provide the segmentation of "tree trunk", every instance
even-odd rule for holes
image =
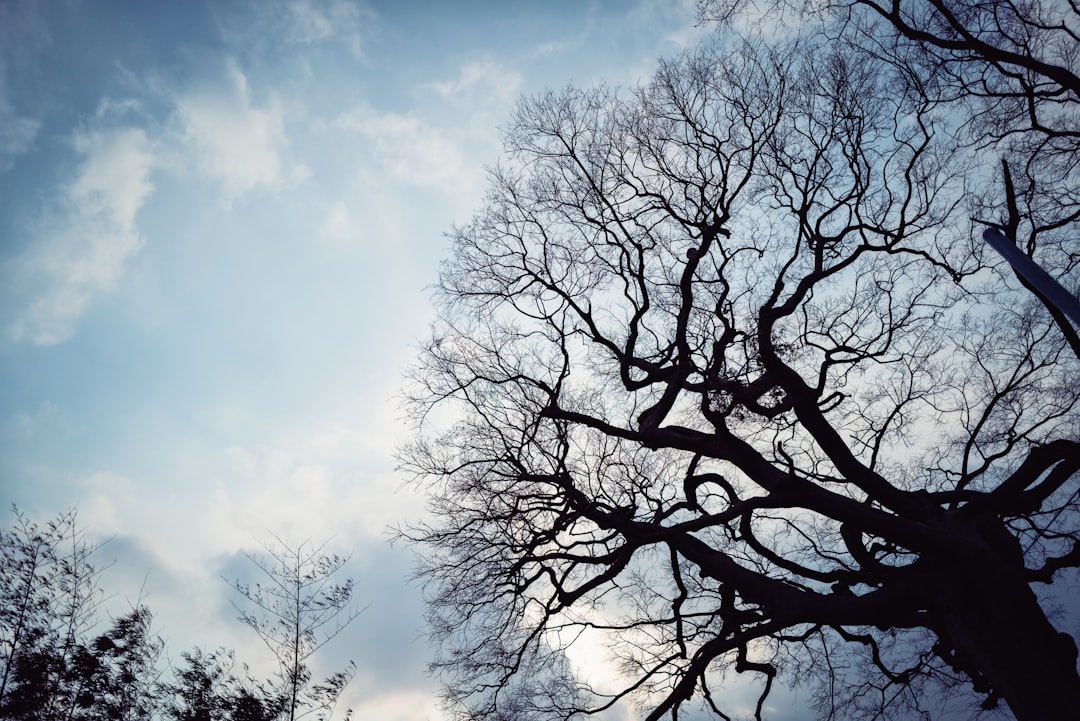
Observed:
[[[1018,721],[1076,718],[1080,710],[1080,675],[1077,670],[1077,648],[1071,637],[1058,631],[1051,625],[1023,573],[1022,559],[1016,539],[1009,535],[1010,548],[1002,548],[1004,528],[996,521],[997,528],[991,532],[980,522],[979,535],[992,546],[975,558],[968,554],[960,560],[954,557],[941,578],[945,586],[939,605],[942,641],[952,649],[953,655],[943,654],[955,667],[969,674],[979,689],[979,676],[991,685],[995,695],[1003,698]]]

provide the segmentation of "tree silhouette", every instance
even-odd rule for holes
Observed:
[[[810,24],[831,37],[859,46],[880,62],[895,63],[934,81],[937,102],[963,117],[954,137],[995,164],[1001,158],[1005,197],[999,193],[971,194],[972,206],[985,217],[999,220],[1000,229],[1028,255],[1056,256],[1053,265],[1068,268],[1075,262],[1075,250],[1069,247],[1070,235],[1057,232],[1080,218],[1075,157],[1080,150],[1080,137],[1076,119],[1080,111],[1080,65],[1075,54],[1080,32],[1080,12],[1074,3],[961,0],[931,0],[828,2],[815,4],[781,0],[750,5],[743,0],[702,0],[699,4],[702,18],[724,24],[748,10],[789,16],[800,26]],[[1080,335],[1055,305],[1021,277],[1019,281],[1042,301],[1066,337],[1074,353],[1080,358]]]
[[[313,544],[309,539],[293,546],[275,536],[276,544],[264,544],[265,555],[247,554],[248,559],[260,571],[262,580],[254,584],[232,581],[233,588],[249,603],[245,606],[233,603],[240,613],[239,620],[255,631],[277,660],[281,682],[280,692],[284,717],[292,721],[313,714],[320,720],[332,717],[339,696],[355,672],[355,664],[350,661],[345,669],[333,674],[321,682],[313,683],[308,662],[324,645],[334,638],[364,610],[352,606],[353,581],[350,577],[339,583],[331,581],[349,559],[335,554],[324,554],[327,543]]]
[[[225,691],[234,662],[234,654],[224,650],[207,652],[198,647],[190,652],[182,652],[180,665],[174,667],[174,681],[163,689],[171,701],[164,709],[165,717],[177,721],[222,721],[227,718],[226,711]]]
[[[0,530],[0,716],[14,718],[27,717],[42,720],[71,718],[82,694],[84,678],[76,670],[85,635],[96,622],[100,592],[98,586],[100,571],[89,562],[97,547],[85,541],[75,511],[64,512],[43,525],[35,523],[13,506],[14,524],[8,529]]]
[[[973,688],[985,709],[1004,699],[1017,719],[1068,718],[1080,705],[1076,642],[1051,624],[1031,585],[1059,582],[1079,565],[1080,371],[1073,330],[981,243],[969,217],[999,207],[1002,225],[1068,289],[1078,286],[1077,169],[1060,153],[1057,134],[1078,138],[1077,114],[1058,113],[1052,133],[1040,114],[990,113],[987,104],[1062,100],[1039,86],[1025,99],[979,92],[997,85],[887,29],[875,35],[869,15],[833,14],[794,34],[740,40],[729,27],[697,51],[661,63],[653,79],[632,92],[571,88],[523,100],[506,133],[506,160],[493,171],[487,200],[469,224],[455,229],[438,296],[441,318],[412,378],[419,439],[401,452],[402,464],[432,489],[432,521],[403,533],[426,548],[422,568],[447,699],[462,718],[572,718],[632,700],[651,721],[699,704],[725,719],[735,712],[715,690],[731,671],[759,680],[758,719],[776,677],[819,679],[818,709],[823,717],[928,717],[940,692]],[[604,649],[617,681],[594,680],[580,654]],[[1001,180],[1000,160],[986,151],[1001,151],[1025,178]],[[948,47],[965,62],[999,63]],[[1078,58],[1075,32],[1060,57]]]
[[[161,685],[164,717],[176,721],[275,721],[285,712],[285,699],[264,685],[249,678],[241,679],[232,672],[235,664],[235,652],[223,649],[207,652],[198,648],[181,654],[181,665],[174,667],[173,682]]]
[[[0,535],[0,719],[15,721],[116,721],[164,718],[179,721],[273,721],[306,717],[329,719],[354,670],[353,664],[315,684],[308,666],[311,657],[361,612],[351,606],[352,579],[337,583],[330,580],[348,559],[323,553],[326,544],[266,545],[268,556],[248,556],[268,580],[252,585],[236,582],[235,587],[255,608],[241,610],[241,620],[256,630],[279,664],[278,684],[252,679],[245,664],[242,677],[234,673],[235,653],[227,649],[206,652],[199,648],[182,653],[180,662],[165,679],[158,664],[166,642],[152,630],[153,613],[141,601],[99,633],[100,571],[88,560],[98,547],[85,541],[75,511],[63,513],[42,526],[13,507],[14,523]]]
[[[83,681],[81,706],[85,707],[85,714],[77,717],[101,721],[144,721],[155,716],[161,705],[158,662],[165,643],[151,628],[153,615],[145,605],[139,604],[128,613],[113,620],[108,630],[94,639],[89,647],[81,647],[76,667]]]

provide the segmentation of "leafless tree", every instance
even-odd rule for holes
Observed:
[[[431,627],[448,702],[464,718],[573,718],[631,702],[651,721],[701,704],[723,719],[735,713],[715,691],[734,671],[759,679],[758,719],[776,677],[819,679],[822,717],[929,714],[938,690],[971,686],[987,709],[1003,699],[1018,719],[1068,718],[1080,705],[1076,642],[1052,624],[1031,585],[1052,583],[1079,565],[1080,367],[1068,328],[980,244],[969,218],[1006,185],[1014,202],[1001,223],[1028,232],[1029,251],[1068,288],[1077,287],[1075,195],[1041,195],[1041,163],[1074,177],[1031,133],[1057,138],[1033,121],[1022,133],[1026,183],[1002,183],[999,160],[960,135],[985,98],[956,98],[956,66],[910,48],[896,33],[873,44],[838,20],[789,36],[739,40],[727,31],[702,49],[662,63],[653,80],[632,92],[570,88],[524,100],[506,131],[506,159],[492,173],[489,195],[470,223],[456,229],[437,298],[442,317],[414,374],[410,395],[422,422],[401,460],[432,492],[431,521],[402,533],[423,545]],[[1075,132],[1076,115],[1050,113],[1061,132]],[[597,653],[612,665],[599,674]]]
[[[235,580],[230,582],[246,603],[234,605],[240,614],[239,620],[254,630],[278,661],[284,717],[291,721],[314,714],[317,719],[331,719],[341,693],[355,672],[355,664],[350,661],[345,668],[321,682],[313,682],[309,661],[319,650],[343,631],[364,610],[352,606],[353,580],[349,577],[338,583],[334,578],[349,558],[324,552],[328,542],[317,544],[310,540],[291,544],[275,536],[275,544],[264,544],[264,554],[248,554],[248,558],[261,574],[259,582],[251,583]],[[348,720],[352,711],[347,711],[344,716]]]
[[[811,25],[831,40],[857,46],[880,62],[904,64],[910,71],[934,78],[936,100],[958,119],[953,137],[981,156],[985,175],[1004,186],[971,193],[974,213],[993,221],[1029,255],[1051,267],[1069,272],[1080,261],[1074,230],[1080,215],[1080,124],[1080,5],[1070,0],[869,0],[809,2],[802,0],[700,0],[700,18],[725,26],[740,19],[765,28],[777,12],[799,27]],[[1066,336],[1074,353],[1080,358],[1080,336],[1059,310],[1021,278],[1020,282],[1039,297]]]

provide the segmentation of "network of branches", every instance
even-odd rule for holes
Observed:
[[[454,229],[437,300],[441,315],[409,391],[420,421],[416,441],[401,450],[401,461],[432,494],[432,521],[402,532],[421,545],[431,627],[448,706],[464,719],[577,718],[629,704],[649,721],[701,709],[724,719],[746,712],[763,719],[775,679],[813,683],[821,717],[931,718],[948,705],[1007,709],[1020,719],[1067,718],[1080,704],[1075,641],[1048,619],[1055,584],[1077,577],[1080,527],[1080,340],[1063,313],[980,241],[982,223],[995,224],[1073,294],[1080,283],[1080,17],[1076,3],[949,0],[742,3],[702,2],[701,16],[716,32],[700,47],[660,62],[657,72],[635,89],[569,88],[523,99],[505,131],[505,158],[492,172],[488,196],[470,223]],[[717,690],[737,673],[754,680],[760,694],[750,710],[732,707]]]
[[[14,522],[9,529],[0,529],[0,719],[7,721],[271,721],[350,719],[352,710],[340,708],[339,700],[356,667],[351,663],[319,682],[312,678],[313,656],[360,613],[351,607],[352,579],[330,582],[347,559],[324,552],[325,544],[278,542],[264,547],[269,555],[249,554],[248,559],[263,576],[259,585],[233,584],[255,608],[241,608],[240,620],[258,632],[278,668],[277,677],[260,681],[228,648],[184,650],[176,661],[167,658],[165,641],[153,628],[153,614],[141,598],[126,612],[106,621],[102,617],[101,566],[95,565],[100,546],[88,542],[73,510],[41,525],[14,509]]]
[[[245,603],[233,602],[241,622],[253,629],[277,661],[285,707],[284,719],[291,721],[311,716],[321,720],[332,716],[340,694],[355,674],[355,664],[350,660],[344,669],[319,682],[313,680],[309,666],[310,659],[361,614],[364,609],[352,606],[353,580],[345,577],[340,583],[334,580],[349,558],[325,552],[329,542],[315,543],[310,539],[294,544],[274,536],[274,544],[263,544],[263,554],[247,554],[248,559],[259,572],[259,580],[250,584],[235,579],[232,584]]]

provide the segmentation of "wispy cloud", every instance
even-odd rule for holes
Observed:
[[[368,139],[372,155],[386,173],[394,179],[413,185],[427,187],[454,187],[465,173],[466,163],[464,154],[456,142],[442,130],[427,123],[418,117],[390,112],[381,113],[369,107],[360,107],[339,116],[335,124],[340,128],[359,133]]]
[[[32,118],[19,115],[8,98],[4,74],[4,67],[0,63],[0,173],[5,172],[11,168],[15,158],[30,149],[36,136],[40,123]]]
[[[24,76],[22,85],[33,85],[29,80],[40,56],[44,54],[50,43],[49,34],[35,4],[30,2],[0,2],[0,173],[8,171],[12,166],[16,158],[30,150],[40,128],[41,122],[24,107],[19,109],[14,100],[15,92],[12,86],[21,84],[16,80],[14,84],[9,73],[13,70],[18,77],[20,67]],[[37,88],[34,93],[22,92],[22,100],[38,95],[43,89]]]
[[[363,59],[362,37],[365,27],[374,21],[375,13],[364,3],[353,0],[289,0],[281,2],[267,2],[263,1],[220,3],[213,8],[220,25],[219,30],[227,44],[243,57],[273,55],[281,54],[284,46],[336,45],[345,48],[354,59]]]
[[[287,145],[281,103],[274,97],[261,107],[252,102],[246,76],[231,60],[226,65],[224,75],[216,82],[203,85],[184,94],[176,102],[185,141],[195,148],[200,169],[223,184],[226,202],[230,203],[241,195],[260,186],[278,187],[283,179],[281,152]]]
[[[344,0],[295,0],[286,4],[288,24],[286,28],[286,37],[292,42],[306,44],[322,41],[339,35],[348,37],[354,45],[354,50],[358,53],[360,49],[359,29],[361,16],[360,8],[358,4]]]
[[[74,137],[75,150],[84,157],[74,180],[64,188],[56,219],[46,224],[26,255],[15,263],[18,284],[27,289],[31,300],[10,327],[13,340],[53,346],[70,338],[78,321],[98,296],[112,289],[122,275],[129,259],[138,252],[143,243],[136,224],[136,214],[154,190],[150,178],[154,163],[153,149],[143,130],[131,128],[99,131],[78,131]]]
[[[644,27],[653,28],[666,26],[667,30],[662,35],[664,40],[678,49],[692,47],[713,30],[707,25],[697,23],[697,14],[700,0],[639,0],[637,5],[629,15],[631,23]]]
[[[457,77],[451,80],[428,83],[427,86],[448,99],[462,99],[472,102],[480,101],[487,105],[504,103],[517,97],[522,84],[522,77],[491,59],[470,62],[462,66]]]
[[[298,440],[295,445],[233,445],[226,450],[229,482],[221,484],[214,507],[207,520],[208,533],[220,535],[224,545],[236,545],[267,527],[297,537],[340,534],[375,539],[385,537],[388,523],[421,516],[424,500],[415,490],[403,488],[401,478],[393,474],[389,452],[396,444],[396,426],[383,411],[379,423],[361,425],[325,424]]]

